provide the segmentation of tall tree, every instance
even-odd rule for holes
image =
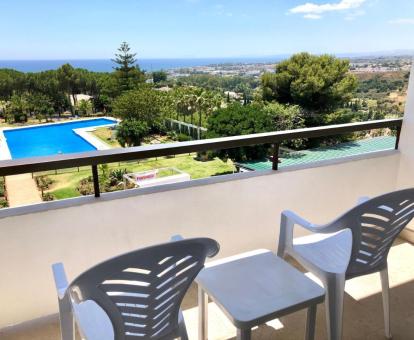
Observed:
[[[86,116],[91,114],[93,110],[93,106],[91,101],[82,99],[82,100],[79,101],[76,106],[77,112],[82,116]]]
[[[75,69],[69,64],[63,64],[57,71],[57,77],[59,84],[60,89],[70,97],[72,97],[74,107],[76,104],[76,100],[78,76]],[[73,108],[71,105],[72,113],[74,113]]]
[[[201,128],[203,121],[203,117],[207,118],[212,112],[220,107],[223,99],[219,92],[212,91],[197,87],[178,87],[174,89],[173,94],[175,109],[177,116],[177,120],[180,120],[180,115],[182,116],[182,120],[186,123],[186,117],[189,116],[191,124],[195,124],[194,116],[198,115],[198,124]]]
[[[20,94],[24,91],[25,87],[25,74],[11,69],[0,69],[0,99],[9,100],[13,94]]]
[[[143,86],[138,89],[126,92],[119,96],[115,101],[113,105],[113,113],[123,120],[134,120],[146,123],[150,129],[156,130],[164,124],[164,113],[162,100],[164,96],[160,92],[146,86]]]
[[[212,113],[220,108],[223,101],[222,96],[217,92],[205,90],[201,90],[198,95],[197,99],[198,125],[200,129],[203,124],[203,116],[206,120]]]
[[[146,122],[141,121],[134,119],[130,120],[125,120],[120,123],[117,127],[117,139],[121,146],[125,147],[140,146],[143,138],[148,135],[150,129],[146,123]]]
[[[29,106],[28,100],[26,95],[16,95],[16,94],[11,97],[9,102],[6,108],[6,120],[10,122],[14,121],[16,123],[24,121],[25,122],[27,121]]]
[[[273,117],[262,109],[262,107],[256,104],[242,106],[238,101],[229,105],[225,108],[220,108],[208,118],[208,128],[207,137],[212,138],[250,134],[274,131],[275,129]],[[264,158],[267,154],[269,146],[265,145],[256,145],[258,146],[244,147],[217,151],[217,155],[224,160],[228,158],[237,161],[255,160]]]
[[[328,55],[317,56],[306,53],[301,53],[293,56],[289,59],[276,65],[276,73],[270,73],[264,74],[262,78],[263,94],[264,100],[271,101],[275,101],[286,104],[294,104],[299,105],[309,112],[316,113],[322,115],[331,112],[340,107],[352,98],[352,96],[358,85],[356,77],[349,72],[349,61]]]
[[[44,119],[48,120],[53,114],[55,112],[52,99],[46,95],[37,93],[36,94],[32,94],[27,97],[27,103],[30,114],[34,114],[40,122]]]
[[[152,73],[153,81],[156,85],[158,83],[167,81],[168,76],[166,72],[161,70],[162,71],[155,71]]]
[[[120,94],[119,89],[117,78],[114,74],[106,73],[102,73],[94,75],[97,77],[97,94],[94,98],[95,109],[99,111],[106,112],[112,110],[112,104],[114,99]]]
[[[118,53],[115,54],[115,58],[111,60],[118,65],[114,69],[116,70],[116,74],[118,78],[120,89],[121,91],[125,91],[133,89],[136,85],[145,81],[145,77],[143,73],[140,69],[138,65],[136,65],[137,61],[136,57],[137,53],[132,53],[129,44],[124,41],[118,49]]]

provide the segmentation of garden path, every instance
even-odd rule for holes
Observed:
[[[30,174],[20,174],[22,175],[6,176],[5,181],[7,193],[7,197],[10,207],[14,207],[38,203],[42,202],[41,196],[39,191],[37,188],[35,181]]]

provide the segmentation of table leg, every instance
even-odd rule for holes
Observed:
[[[248,329],[237,329],[237,340],[250,340],[251,338],[251,330],[250,328]]]
[[[198,284],[198,298],[199,320],[199,340],[207,340],[208,338],[208,296],[202,288]]]
[[[314,340],[315,334],[316,313],[317,309],[317,305],[315,304],[311,306],[310,306],[307,311],[307,316],[306,329],[305,340]]]

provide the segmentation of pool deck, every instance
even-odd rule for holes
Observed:
[[[11,155],[7,142],[6,138],[3,132],[3,129],[1,129],[0,132],[0,161],[4,160],[8,160],[12,159]]]
[[[109,125],[105,125],[97,127],[91,127],[74,129],[73,131],[82,138],[92,145],[98,150],[106,150],[111,149],[111,146],[92,134],[91,132],[95,131],[97,128],[101,128],[113,126],[113,124]]]

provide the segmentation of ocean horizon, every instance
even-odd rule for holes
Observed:
[[[141,69],[149,72],[163,70],[167,70],[191,67],[224,64],[232,64],[271,63],[275,63],[287,57],[287,56],[269,56],[265,57],[251,57],[229,58],[200,58],[160,59],[139,59],[137,63]],[[110,59],[69,59],[65,60],[0,60],[0,68],[8,68],[23,72],[38,72],[57,69],[62,65],[68,63],[77,68],[81,68],[96,72],[112,72],[115,65]]]
[[[149,72],[201,66],[231,64],[276,63],[288,58],[292,55],[290,54],[280,54],[280,55],[241,57],[191,58],[148,58],[138,59],[137,63],[141,69]],[[111,59],[40,59],[30,60],[18,59],[14,60],[8,59],[0,60],[0,68],[8,68],[23,72],[38,72],[50,70],[54,70],[67,63],[71,64],[73,67],[86,69],[95,72],[112,72],[115,65]],[[414,56],[414,50],[396,50],[392,51],[357,53],[329,53],[340,58],[363,58],[395,56]]]

